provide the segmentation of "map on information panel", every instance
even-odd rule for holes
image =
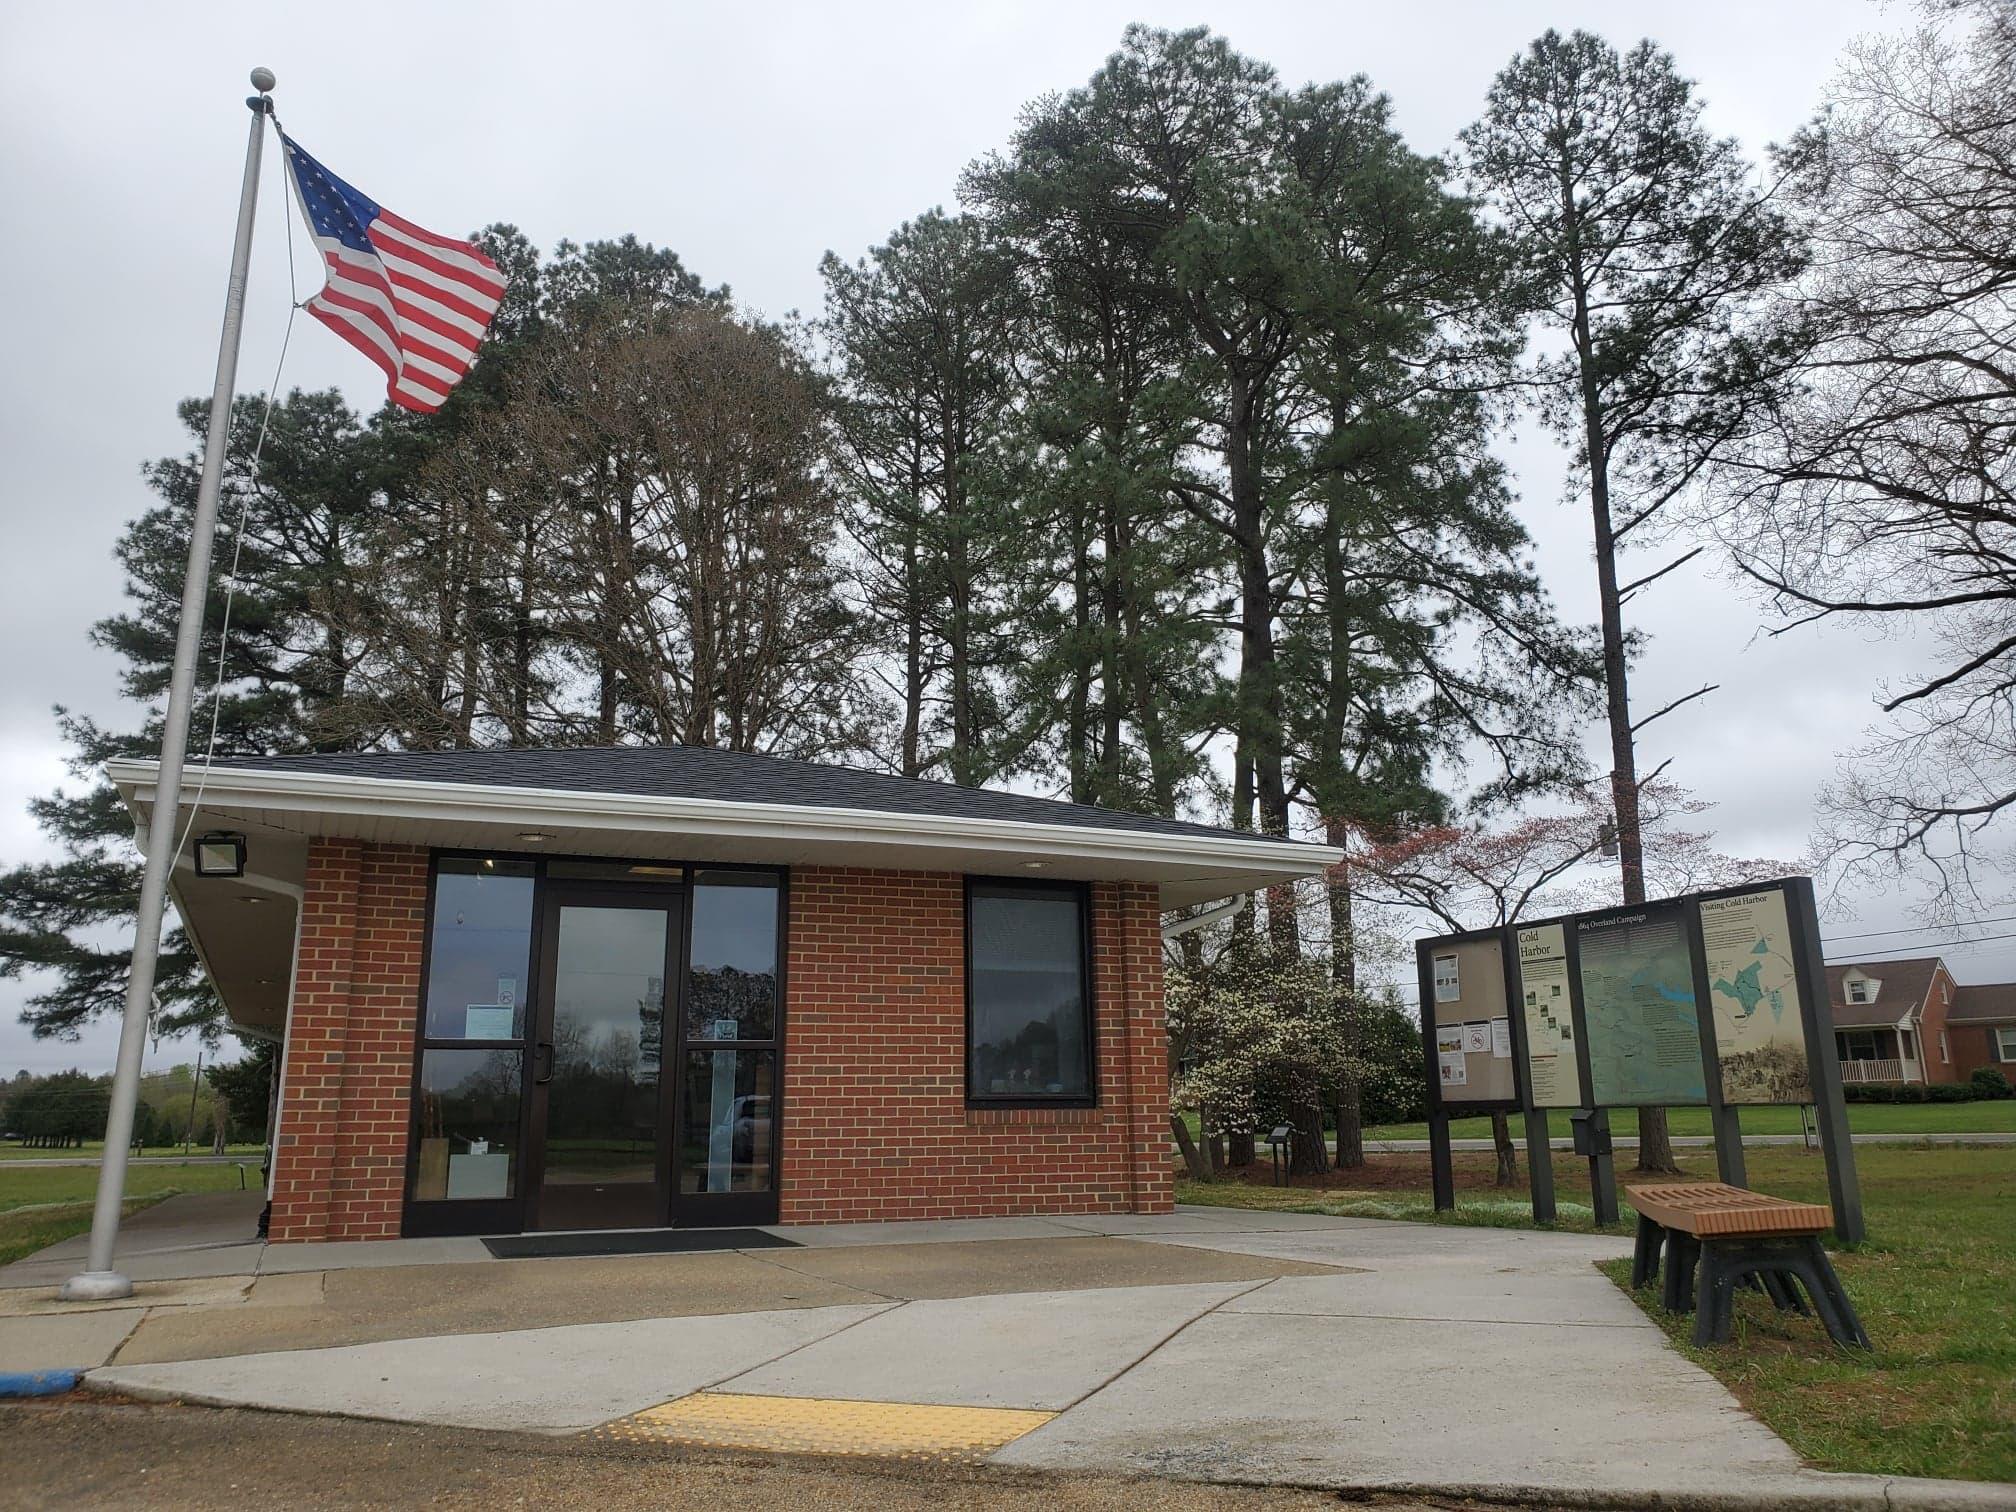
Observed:
[[[1738,896],[1700,900],[1699,907],[1724,1102],[1756,1104],[1812,1103],[1813,1097],[1796,969],[1791,947],[1789,920],[1783,890],[1774,888]]]
[[[1654,905],[1635,912],[1578,923],[1579,969],[1591,1075],[1591,1095],[1596,1106],[1701,1104],[1707,1101],[1699,1024],[1684,908]]]

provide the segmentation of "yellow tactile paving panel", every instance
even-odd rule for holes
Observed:
[[[975,1462],[1055,1417],[1047,1411],[701,1392],[590,1429],[587,1436],[626,1442],[661,1442],[784,1452]]]

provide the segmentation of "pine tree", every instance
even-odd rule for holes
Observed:
[[[1777,395],[1787,354],[1760,332],[1760,302],[1801,266],[1802,248],[1733,141],[1712,137],[1700,123],[1701,103],[1668,54],[1645,41],[1623,54],[1592,34],[1548,31],[1497,75],[1482,118],[1462,133],[1469,169],[1529,253],[1540,315],[1566,337],[1566,350],[1536,362],[1545,418],[1572,446],[1593,516],[1616,827],[1625,900],[1645,900],[1635,737],[1646,724],[1712,688],[1633,720],[1627,681],[1633,643],[1623,624],[1623,602],[1702,548],[1620,585],[1619,549],[1652,532]],[[1640,1169],[1675,1170],[1662,1109],[1641,1114]]]

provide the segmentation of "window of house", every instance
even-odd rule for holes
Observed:
[[[1995,1030],[1997,1058],[2004,1062],[2016,1062],[2016,1027],[2002,1027]]]
[[[1914,1033],[1909,1030],[1903,1030],[1899,1032],[1900,1054],[1904,1060],[1917,1060],[1917,1053]]]
[[[976,881],[969,884],[967,917],[968,1097],[973,1102],[1086,1103],[1094,1097],[1085,890],[1077,887]]]
[[[1942,1063],[1950,1063],[1950,1051],[1947,1031],[1942,1029],[1939,1034],[1939,1042],[1940,1058]]]
[[[1850,978],[1845,983],[1845,991],[1846,1001],[1852,1004],[1866,1004],[1873,1001],[1872,981],[1862,978]]]

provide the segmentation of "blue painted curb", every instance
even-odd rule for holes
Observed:
[[[53,1369],[33,1372],[0,1372],[0,1398],[45,1396],[59,1394],[72,1390],[84,1372],[77,1369]]]

